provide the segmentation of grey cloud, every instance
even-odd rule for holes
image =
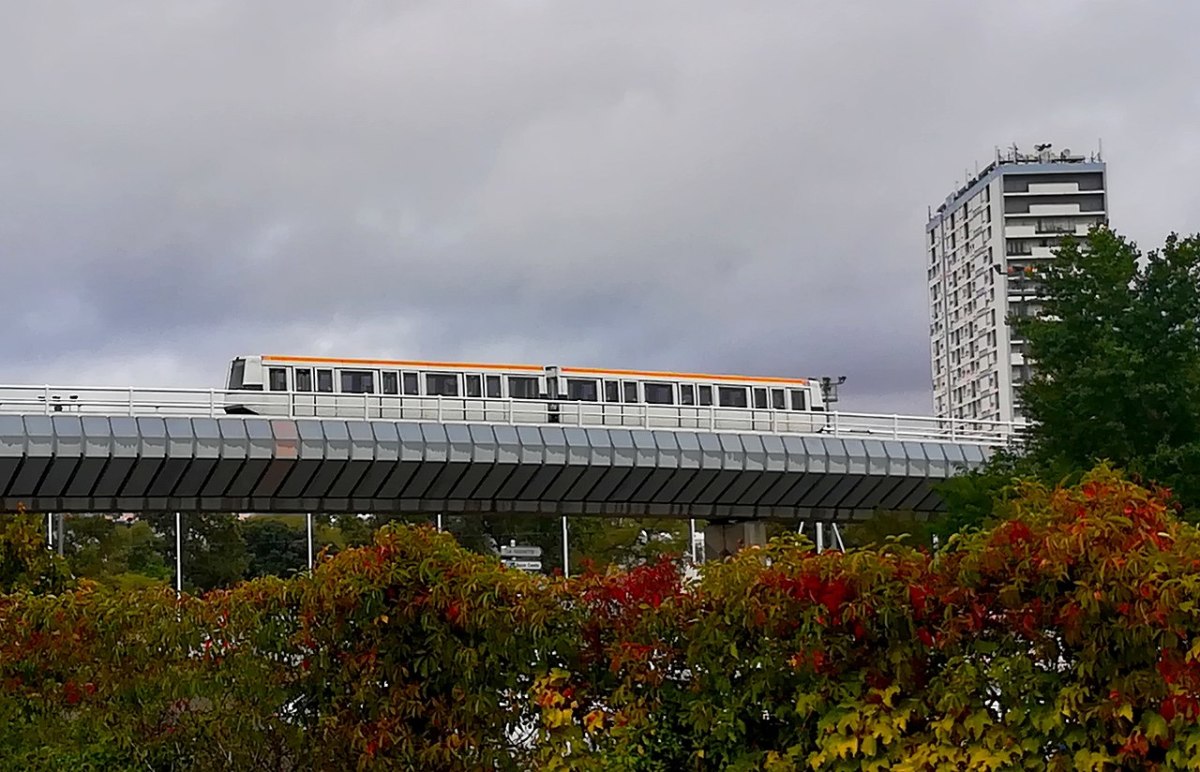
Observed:
[[[1200,61],[1190,39],[1200,8],[1075,0],[981,5],[949,1],[903,3],[355,3],[34,4],[0,10],[0,259],[9,289],[10,329],[0,340],[0,379],[218,386],[230,355],[258,351],[511,360],[849,377],[843,403],[852,410],[930,410],[922,231],[926,211],[1000,144],[1049,141],[1087,151],[1104,137],[1115,226],[1150,245],[1171,229],[1192,230],[1200,193],[1188,169],[1200,154],[1191,130],[1200,111],[1190,79]]]

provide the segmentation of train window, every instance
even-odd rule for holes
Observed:
[[[500,376],[494,375],[489,375],[485,377],[486,393],[486,398],[501,398],[501,380]]]
[[[699,405],[704,406],[711,406],[713,403],[713,387],[709,385],[700,385],[698,389]]]
[[[233,360],[229,379],[228,388],[231,390],[241,389],[243,384],[245,365],[245,360],[241,358]]]
[[[394,371],[385,371],[381,373],[381,389],[382,393],[390,395],[395,395],[399,393],[398,384],[398,373]]]
[[[419,380],[418,373],[414,372],[402,372],[402,386],[403,394],[408,395],[419,395]]]
[[[341,393],[350,394],[367,394],[374,393],[374,373],[370,371],[342,370],[340,376]]]
[[[459,392],[458,374],[436,373],[426,373],[426,395],[431,396],[458,396]]]
[[[287,391],[287,373],[286,368],[269,368],[268,372],[269,380],[269,390],[274,391]]]
[[[293,370],[294,386],[295,391],[302,392],[311,392],[313,389],[312,370],[307,368]]]
[[[510,398],[521,399],[539,399],[538,379],[535,377],[521,376],[508,376],[508,390]]]
[[[649,404],[655,404],[670,405],[674,404],[673,387],[671,383],[663,383],[647,382],[643,384],[643,390],[645,402]]]
[[[333,384],[333,375],[332,370],[324,369],[319,369],[316,371],[317,379],[317,392],[331,393],[334,391]]]
[[[757,409],[766,409],[768,406],[768,396],[766,388],[753,388],[754,406]]]
[[[747,389],[744,387],[738,387],[720,386],[718,389],[718,402],[721,407],[734,407],[743,408],[748,407],[747,394]]]
[[[807,394],[804,390],[798,389],[790,390],[791,402],[791,409],[795,411],[802,411],[807,410]]]
[[[780,410],[786,409],[786,397],[784,389],[771,389],[771,405],[773,409]]]
[[[620,401],[620,389],[618,381],[604,381],[605,391],[605,402],[616,403]]]
[[[638,403],[638,396],[637,381],[622,381],[624,402],[629,403]]]
[[[482,397],[482,377],[478,375],[469,374],[465,376],[465,393],[467,397]]]
[[[583,401],[594,402],[598,401],[598,396],[597,381],[590,379],[567,379],[567,399],[574,401]]]
[[[680,405],[695,405],[695,387],[691,384],[682,384],[679,386],[680,392]]]

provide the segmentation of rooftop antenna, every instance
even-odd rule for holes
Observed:
[[[1097,161],[1103,161],[1103,150],[1102,137],[1098,139],[1098,150],[1096,155]]]

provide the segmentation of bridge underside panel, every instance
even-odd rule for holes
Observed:
[[[795,518],[850,519],[866,517],[878,509],[932,512],[942,505],[931,485],[960,469],[978,466],[990,453],[985,446],[934,442],[657,430],[315,419],[0,416],[0,511],[125,512],[188,510],[243,512],[504,512],[689,517],[717,519]]]

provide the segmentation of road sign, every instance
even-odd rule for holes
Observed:
[[[543,570],[541,561],[533,560],[515,560],[507,559],[502,561],[505,566],[531,572],[535,572]]]
[[[502,545],[500,548],[500,555],[505,558],[540,558],[542,555],[542,548],[537,546],[511,545]]]

